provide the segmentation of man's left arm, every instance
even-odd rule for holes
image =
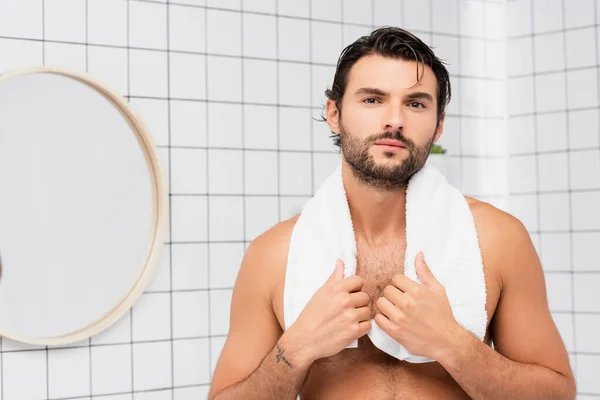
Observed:
[[[543,271],[539,258],[527,230],[520,221],[513,217],[505,215],[503,224],[506,228],[497,242],[494,260],[501,272],[502,286],[501,296],[490,326],[495,350],[489,347],[458,325],[446,352],[441,352],[439,362],[472,398],[481,399],[499,398],[542,399],[575,399],[576,390],[567,352],[549,310]]]
[[[565,399],[575,399],[575,389],[572,376],[565,368],[549,368],[547,363],[538,361],[546,357],[536,357],[530,360],[522,361],[511,360],[483,343],[465,330],[455,335],[453,351],[438,361],[452,376],[457,383],[474,399]]]
[[[492,263],[501,270],[502,289],[499,301],[490,325],[490,331],[494,344],[494,349],[485,344],[457,323],[453,316],[444,288],[435,278],[423,259],[417,257],[417,273],[422,285],[400,274],[394,277],[377,304],[380,312],[375,316],[375,322],[392,337],[413,353],[429,357],[439,362],[452,376],[457,383],[474,399],[575,399],[576,390],[567,352],[548,308],[544,276],[541,264],[527,230],[519,220],[505,213],[495,224],[498,234],[494,235],[493,250],[487,253],[487,263]]]

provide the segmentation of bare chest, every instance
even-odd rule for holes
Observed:
[[[404,274],[405,241],[377,247],[371,247],[357,240],[357,267],[355,273],[363,278],[363,286],[361,290],[369,295],[371,314],[375,315],[378,311],[376,304],[378,298],[382,296],[385,287],[392,284],[392,277],[396,274]],[[500,294],[499,275],[491,266],[486,265],[484,256],[484,272],[487,298],[486,303],[486,309],[488,317],[488,326],[497,306]],[[283,303],[284,275],[274,294],[273,301],[274,311],[282,329],[284,328]],[[486,335],[485,342],[489,342],[489,331]],[[364,340],[370,343],[369,339],[365,336]]]
[[[410,363],[398,360],[381,351],[372,344],[369,338],[366,334],[358,340],[358,348],[346,349],[331,357],[318,359],[313,364],[304,386],[301,398],[359,398],[363,399],[422,398],[433,398],[464,399],[469,398],[460,387],[439,363]],[[369,306],[373,315],[377,312],[376,301],[381,297],[386,286],[392,284],[392,277],[396,274],[404,274],[405,240],[396,239],[396,243],[388,243],[375,247],[366,244],[357,237],[357,268],[355,273],[363,278],[363,286],[361,290],[370,296]],[[486,291],[486,308],[488,319],[487,333],[484,342],[490,346],[489,323],[493,316],[497,307],[501,291],[500,267],[487,252],[494,244],[488,239],[489,231],[485,226],[477,224],[482,215],[474,213],[482,252]],[[285,279],[283,273],[275,286],[272,299],[273,309],[283,329],[283,291]]]
[[[364,282],[362,291],[368,294],[371,300],[370,305],[372,316],[378,311],[376,305],[377,299],[382,296],[386,286],[392,284],[392,277],[396,274],[404,274],[405,243],[392,244],[376,248],[371,247],[365,244],[357,243],[357,265],[356,274],[362,277]]]

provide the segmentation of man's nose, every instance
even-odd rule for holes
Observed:
[[[384,120],[384,130],[390,130],[395,131],[403,128],[404,122],[404,116],[402,108],[400,104],[393,102],[389,102],[386,107],[386,110]]]

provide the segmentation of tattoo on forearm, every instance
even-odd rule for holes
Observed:
[[[292,366],[288,361],[283,354],[285,352],[279,347],[278,343],[276,343],[276,347],[278,351],[278,354],[276,355],[277,363],[279,363],[282,359],[291,369],[292,367]]]

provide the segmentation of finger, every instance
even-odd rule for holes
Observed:
[[[391,321],[398,321],[401,316],[403,315],[402,311],[397,308],[394,304],[384,297],[383,297],[378,300],[377,305],[378,311]]]
[[[394,286],[390,285],[389,285],[384,288],[383,294],[383,297],[390,301],[392,303],[396,305],[400,305],[404,303],[404,297],[409,295],[408,294],[401,291],[401,290]]]
[[[439,283],[425,261],[423,252],[419,252],[416,258],[416,269],[417,275],[420,281],[426,286],[430,287],[434,286]]]
[[[396,308],[401,310],[405,309],[410,306],[414,305],[415,301],[415,297],[408,293],[404,293],[392,286],[389,286],[384,289],[383,295],[383,299],[384,298],[391,302]]]
[[[388,300],[394,305],[395,309],[404,314],[410,313],[410,310],[412,310],[416,303],[415,298],[408,294],[404,294],[395,297],[394,300],[390,300],[384,297],[384,299]]]
[[[394,325],[386,316],[380,313],[377,313],[373,319],[376,324],[385,332],[389,335],[392,336],[392,329],[391,329]]]
[[[345,267],[343,261],[337,258],[336,262],[335,267],[333,272],[329,278],[329,281],[339,281],[343,279],[344,277],[344,269]]]
[[[350,293],[355,292],[357,292],[361,290],[363,285],[363,279],[361,276],[357,275],[353,275],[346,278],[345,278],[340,282],[342,290]]]
[[[359,334],[358,338],[359,338],[370,332],[372,326],[370,321],[361,321],[363,322],[359,322]]]
[[[372,313],[370,307],[362,307],[356,309],[357,320],[358,322],[370,320],[372,317]]]
[[[403,274],[395,274],[392,278],[392,284],[397,288],[403,292],[408,293],[412,293],[419,288],[420,284],[414,281],[405,275]]]
[[[371,302],[370,296],[366,293],[361,291],[357,292],[355,292],[350,294],[351,299],[352,303],[355,308],[366,306]]]

